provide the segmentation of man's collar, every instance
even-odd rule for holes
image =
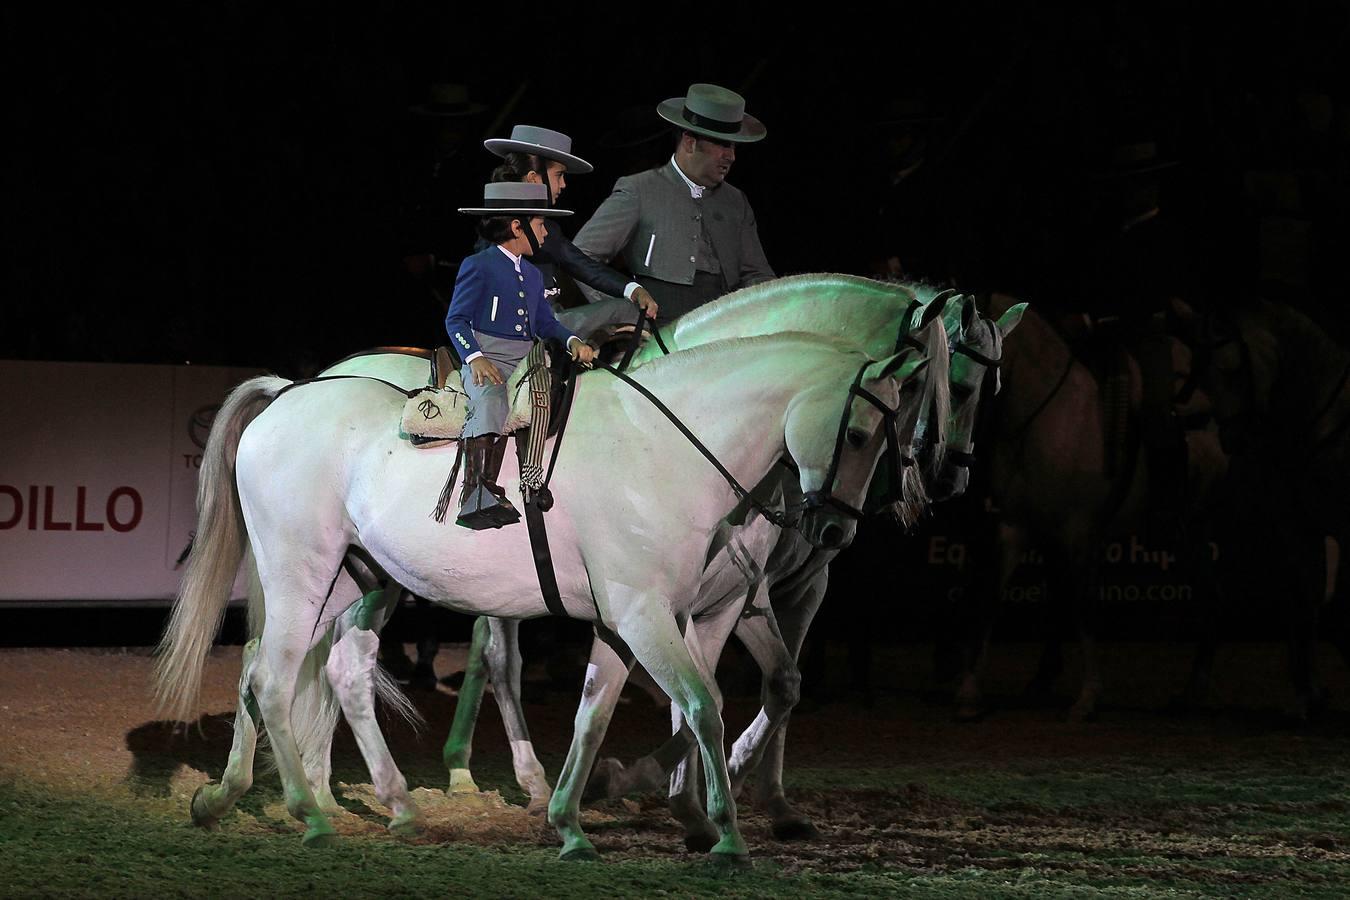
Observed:
[[[693,199],[701,199],[704,193],[707,189],[689,179],[677,164],[675,156],[673,154],[670,160],[671,166],[680,178],[687,186]]]
[[[521,256],[512,253],[508,250],[502,244],[498,244],[497,247],[504,255],[510,259],[517,273],[521,271]]]

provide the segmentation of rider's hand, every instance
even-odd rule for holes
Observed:
[[[484,356],[478,356],[469,363],[474,385],[479,386],[487,384],[501,385],[506,384],[496,366]]]
[[[631,299],[639,308],[645,311],[649,319],[656,319],[658,314],[658,305],[650,293],[644,288],[639,286],[633,292]]]
[[[579,340],[574,340],[569,342],[569,351],[573,359],[587,366],[596,358],[596,350],[590,345]]]

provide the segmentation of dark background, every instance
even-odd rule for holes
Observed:
[[[106,8],[4,11],[9,128],[4,150],[5,280],[0,308],[0,358],[253,365],[295,377],[362,348],[383,344],[430,345],[444,337],[440,314],[402,270],[408,218],[429,135],[426,121],[408,114],[433,82],[461,82],[490,109],[474,122],[475,142],[524,121],[566,131],[598,171],[572,180],[564,199],[583,223],[618,176],[666,158],[671,143],[619,146],[661,129],[653,107],[699,80],[736,88],[769,130],[765,142],[742,148],[730,178],[753,202],[767,255],[778,272],[867,271],[893,252],[911,273],[977,292],[1013,292],[1050,311],[1090,305],[1091,276],[1077,261],[1096,214],[1085,183],[1114,143],[1151,137],[1178,166],[1164,180],[1164,212],[1188,235],[1187,296],[1203,306],[1246,292],[1291,302],[1345,341],[1350,128],[1346,3],[1291,0],[1239,15],[1223,4],[1097,4],[1066,12],[1051,4],[914,4],[877,13],[828,9],[806,19],[778,8],[648,7],[660,16],[619,20],[558,4],[552,11],[426,2],[345,10],[315,4],[193,3],[158,11]],[[918,97],[935,117],[917,129],[929,144],[924,165],[895,192],[889,186],[895,105]],[[469,147],[470,183],[486,181],[494,157]],[[841,564],[835,590],[859,590],[869,576]]]

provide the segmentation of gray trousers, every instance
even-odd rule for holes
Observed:
[[[507,385],[486,384],[475,386],[470,365],[465,364],[460,368],[464,389],[468,396],[466,417],[462,438],[470,438],[493,434],[500,434],[510,409],[510,399]],[[474,335],[485,358],[492,362],[504,380],[508,379],[533,346],[531,340],[515,340],[486,335],[475,330]]]

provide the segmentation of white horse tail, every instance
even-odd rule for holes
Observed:
[[[156,698],[159,714],[184,721],[195,712],[205,658],[219,629],[248,542],[235,482],[236,451],[243,431],[290,381],[273,376],[251,378],[234,389],[217,414],[205,447],[198,482],[198,517],[193,546],[166,632],[159,643],[156,671]]]

